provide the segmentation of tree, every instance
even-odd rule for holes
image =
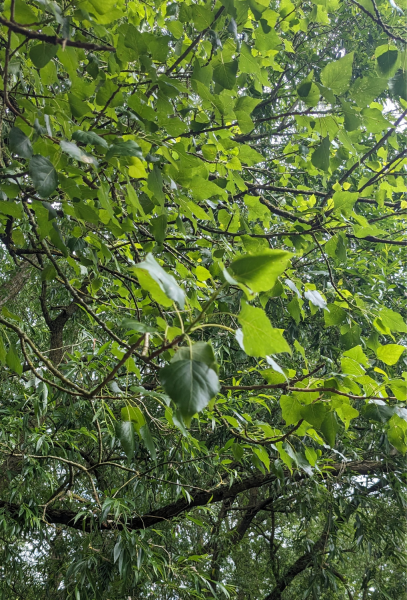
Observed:
[[[236,598],[253,600],[406,598],[405,453],[407,449],[406,287],[406,172],[407,62],[404,13],[407,5],[385,0],[313,0],[309,2],[238,0],[164,3],[144,0],[6,0],[0,14],[1,65],[0,250],[0,360],[2,364],[0,414],[0,590],[4,599]]]

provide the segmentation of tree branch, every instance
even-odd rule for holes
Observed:
[[[62,524],[81,531],[91,531],[95,529],[106,530],[125,529],[134,530],[145,529],[172,520],[185,512],[198,507],[216,503],[235,496],[247,490],[265,485],[275,480],[276,476],[272,473],[258,474],[231,484],[227,482],[213,489],[198,492],[190,495],[190,501],[183,498],[149,513],[129,519],[125,524],[116,521],[97,523],[92,512],[87,516],[82,515],[78,518],[78,512],[62,509],[47,509],[46,514],[47,523]],[[337,463],[330,466],[328,470],[321,473],[322,478],[340,477],[345,473],[363,475],[379,473],[392,470],[391,466],[381,461],[351,461],[347,463]],[[0,507],[8,511],[13,518],[18,518],[22,506],[0,500]],[[307,476],[304,472],[296,472],[292,477],[287,470],[286,477],[291,477],[298,481],[304,480]]]
[[[0,16],[0,23],[7,27],[9,30],[22,35],[29,39],[33,39],[45,42],[54,45],[60,45],[63,47],[68,46],[85,49],[85,50],[117,52],[114,47],[106,45],[100,45],[92,43],[68,40],[64,38],[59,38],[56,36],[51,36],[27,29],[22,25],[8,20]]]

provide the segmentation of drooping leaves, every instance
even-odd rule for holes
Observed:
[[[135,447],[135,440],[134,429],[132,421],[118,421],[115,425],[116,434],[125,453],[129,462],[131,461],[134,455]]]

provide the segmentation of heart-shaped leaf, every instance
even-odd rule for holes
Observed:
[[[248,356],[260,356],[264,357],[271,354],[275,354],[285,352],[291,353],[290,347],[282,334],[283,330],[272,327],[270,321],[265,313],[262,309],[243,303],[238,319],[242,326],[242,330],[237,330],[236,337],[238,341]]]
[[[390,366],[396,364],[404,351],[406,347],[396,344],[386,344],[388,345],[379,346],[376,352],[377,356],[381,361]]]
[[[217,372],[218,372],[218,366],[216,362],[216,358],[211,344],[206,342],[197,342],[197,343],[179,348],[173,357],[171,363],[181,360],[193,360],[205,363],[209,367]]]
[[[204,409],[213,397],[218,393],[220,388],[217,373],[204,363],[193,360],[185,360],[181,359],[171,363],[162,369],[160,373],[160,380],[166,392],[177,407],[186,425],[189,425],[193,416],[198,412]]]
[[[46,66],[50,60],[56,56],[58,50],[58,46],[46,43],[40,43],[31,48],[30,53],[30,57],[35,66],[40,69]]]
[[[280,250],[267,250],[255,255],[250,255],[242,256],[233,261],[230,266],[233,276],[237,281],[245,284],[251,288],[254,292],[267,291],[274,286],[279,275],[285,271],[289,263],[292,253]]]

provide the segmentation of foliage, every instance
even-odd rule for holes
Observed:
[[[1,394],[0,411],[0,588],[3,599],[224,598],[279,600],[307,598],[406,599],[405,453],[407,449],[406,286],[405,276],[407,63],[404,14],[407,4],[384,0],[231,0],[163,2],[150,0],[5,0],[0,13],[1,66],[0,247],[1,256],[0,327]]]

